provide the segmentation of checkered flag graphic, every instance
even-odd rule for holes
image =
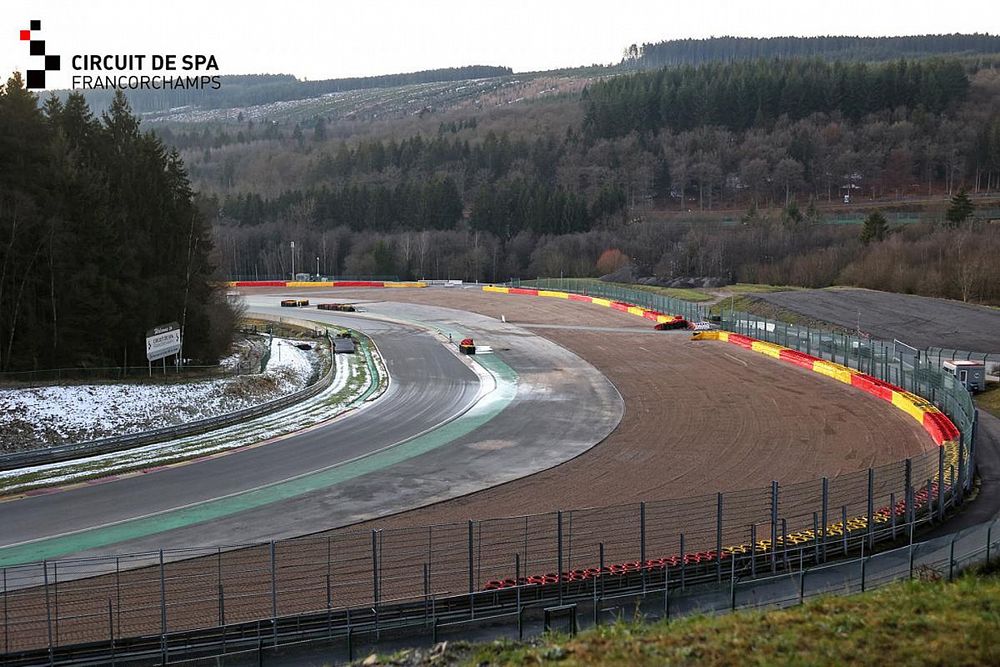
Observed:
[[[40,56],[44,58],[44,69],[27,69],[26,89],[44,89],[46,85],[46,73],[50,71],[59,71],[61,67],[60,55],[46,55],[46,40],[33,38],[32,32],[41,32],[41,20],[30,20],[29,30],[20,30],[20,41],[29,41],[30,56]]]

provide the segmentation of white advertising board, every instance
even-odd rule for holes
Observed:
[[[176,322],[159,326],[147,332],[146,341],[146,353],[149,363],[179,353],[181,349],[181,332],[178,324]]]

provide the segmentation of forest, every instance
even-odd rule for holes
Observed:
[[[373,88],[385,88],[413,84],[504,76],[512,74],[511,68],[494,66],[465,66],[386,75],[308,81],[298,79],[290,74],[225,75],[220,77],[221,87],[217,90],[208,89],[144,90],[127,93],[130,104],[137,112],[159,111],[192,105],[208,108],[226,108],[316,97],[332,93]],[[110,104],[114,96],[114,91],[86,91],[86,100],[92,108],[103,109]],[[68,95],[68,91],[62,91],[61,97]]]
[[[992,237],[976,222],[961,230],[945,227],[944,211],[930,206],[965,187],[982,198],[1000,191],[1000,71],[951,60],[864,64],[774,60],[689,67],[615,77],[590,84],[584,95],[495,110],[462,110],[379,123],[316,118],[309,122],[156,126],[164,140],[179,147],[200,192],[198,204],[216,227],[220,266],[233,277],[287,276],[291,265],[289,241],[296,240],[296,265],[322,275],[387,275],[495,280],[542,275],[595,275],[597,258],[609,247],[619,248],[635,262],[637,271],[666,278],[697,275],[818,286],[880,275],[879,281],[942,296],[1000,299],[987,283],[963,291],[945,270],[923,273],[924,280],[894,278],[849,268],[869,255],[912,248],[920,236],[964,234],[962,242],[977,257],[992,247]],[[927,224],[894,225],[884,241],[862,245],[859,226],[825,224],[845,212],[861,217],[875,206],[918,211]],[[749,120],[721,115],[739,105],[719,101],[715,120],[708,92],[751,91],[763,100]],[[819,94],[820,103],[800,106],[814,92],[848,77],[863,81],[868,107],[853,109],[842,96]],[[702,92],[700,105],[686,111],[682,103],[653,104],[670,81]],[[648,110],[652,116],[625,112],[634,105]],[[738,225],[711,222],[720,216]]]
[[[236,318],[218,287],[210,258],[214,244],[209,223],[195,206],[191,186],[181,159],[151,133],[143,133],[125,98],[119,94],[101,118],[95,118],[81,95],[70,95],[64,103],[52,96],[42,106],[16,73],[0,90],[0,286],[0,371],[46,368],[145,365],[145,331],[174,320],[182,325],[185,357],[200,363],[214,363],[228,350]]]
[[[883,37],[840,36],[754,38],[725,36],[702,39],[669,40],[626,49],[622,65],[650,69],[680,65],[695,65],[709,62],[787,58],[837,60],[868,62],[918,58],[930,56],[1000,54],[1000,36],[985,34],[943,34]]]

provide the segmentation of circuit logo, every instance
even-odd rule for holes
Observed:
[[[61,67],[61,59],[59,55],[46,55],[46,43],[44,39],[35,39],[33,33],[41,32],[41,20],[30,20],[29,29],[20,31],[20,40],[29,42],[29,52],[31,56],[39,56],[44,58],[44,69],[27,69],[26,88],[30,90],[44,89],[46,85],[46,73],[50,71],[59,71]]]

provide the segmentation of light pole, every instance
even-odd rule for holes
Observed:
[[[295,279],[295,242],[291,240],[290,244],[291,262],[291,280],[294,281]]]
[[[318,282],[320,279],[320,258],[318,255],[316,258],[316,276]]]

